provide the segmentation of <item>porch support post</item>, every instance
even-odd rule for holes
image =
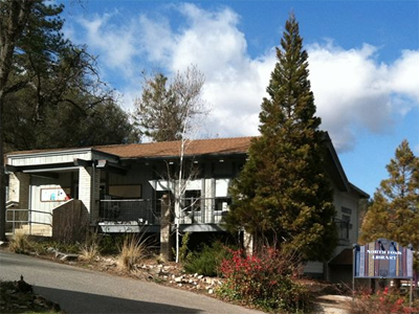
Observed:
[[[204,214],[205,219],[204,223],[218,223],[218,221],[215,221],[214,211],[215,201],[215,179],[211,178],[212,179],[203,179],[204,193],[204,200],[205,216]]]
[[[169,195],[165,194],[162,199],[156,201],[161,201],[161,208],[160,231],[160,256],[164,261],[168,261],[173,260],[173,237],[171,236],[171,232],[172,216]]]
[[[94,168],[93,167],[94,175],[92,178],[93,182],[92,191],[93,198],[92,203],[92,207],[91,214],[92,220],[90,221],[97,221],[99,218],[100,198],[100,186],[101,170]]]
[[[84,205],[89,213],[90,217],[90,222],[94,222],[99,216],[99,208],[100,186],[100,171],[94,167],[79,167],[79,200],[83,202]]]
[[[29,195],[30,175],[20,172],[10,173],[9,178],[9,201],[19,202],[19,209],[29,209]]]

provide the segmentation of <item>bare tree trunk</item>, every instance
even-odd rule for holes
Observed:
[[[185,150],[185,145],[186,139],[182,137],[181,142],[180,160],[179,171],[178,187],[176,193],[178,194],[176,197],[175,214],[176,224],[175,222],[176,228],[176,263],[179,263],[180,238],[180,234],[179,230],[180,224],[180,218],[183,210],[181,207],[181,201],[184,196],[184,194],[186,187],[184,182],[183,181],[183,162]]]
[[[3,118],[3,102],[2,91],[0,91],[0,156],[1,160],[0,165],[0,241],[6,241],[6,229],[5,231],[6,225],[6,179],[4,161],[4,143]]]

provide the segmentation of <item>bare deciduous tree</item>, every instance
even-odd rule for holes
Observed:
[[[202,89],[205,81],[204,76],[195,66],[190,66],[183,72],[178,72],[170,83],[168,83],[168,78],[159,72],[152,77],[148,77],[144,74],[143,90],[141,98],[136,100],[134,116],[140,128],[142,134],[154,141],[171,141],[180,140],[190,136],[194,132],[194,128],[207,113],[206,104],[202,97]]]
[[[156,74],[151,78],[144,77],[143,92],[141,98],[136,101],[135,117],[140,127],[142,134],[157,142],[166,141],[179,141],[179,161],[176,174],[169,171],[167,177],[169,188],[173,194],[174,208],[174,220],[176,239],[176,262],[179,262],[180,223],[186,212],[193,204],[185,205],[185,195],[188,183],[196,177],[196,173],[188,171],[185,159],[189,145],[196,136],[204,118],[208,113],[207,105],[202,96],[202,89],[205,81],[204,76],[195,66],[190,66],[183,72],[178,72],[169,85],[167,77],[160,73]]]

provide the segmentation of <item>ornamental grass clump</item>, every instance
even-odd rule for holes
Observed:
[[[100,252],[98,243],[98,239],[96,234],[92,234],[87,236],[84,244],[81,246],[79,259],[85,261],[90,262],[100,256]]]
[[[231,300],[237,300],[248,305],[253,305],[268,311],[280,311],[286,313],[309,313],[312,305],[310,294],[304,286],[296,282],[297,271],[300,264],[295,255],[273,248],[264,248],[258,255],[250,256],[245,256],[242,250],[231,251],[231,258],[222,260],[221,271],[226,280],[218,292],[222,296]]]
[[[128,235],[124,240],[122,247],[120,248],[120,252],[117,258],[117,262],[119,267],[126,270],[130,271],[135,267],[133,266],[146,256],[147,248],[146,239],[143,239],[143,237],[134,235]]]
[[[9,250],[12,252],[20,254],[29,254],[29,252],[33,249],[34,245],[34,243],[30,240],[29,239],[28,235],[23,232],[16,232],[12,240],[9,245]]]

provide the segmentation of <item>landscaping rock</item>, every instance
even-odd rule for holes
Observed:
[[[73,261],[78,259],[79,257],[79,255],[77,254],[68,254],[60,253],[59,258],[62,261]]]

